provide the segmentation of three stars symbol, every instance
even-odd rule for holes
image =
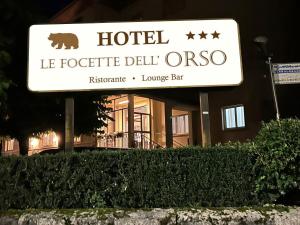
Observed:
[[[220,33],[216,32],[218,31],[213,31],[215,32],[211,33],[213,39],[219,39]],[[203,30],[200,34],[199,32],[200,39],[207,39],[207,37],[208,33],[205,33]],[[194,41],[194,38],[195,34],[190,31],[187,35],[186,33],[186,35],[188,39],[189,41],[189,39],[193,39]]]

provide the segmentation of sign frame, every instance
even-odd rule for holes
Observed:
[[[107,88],[85,88],[61,89],[62,88],[48,90],[42,89],[44,90],[39,90],[35,89],[30,86],[30,58],[30,32],[28,39],[28,55],[27,78],[27,87],[30,91],[35,92],[40,92],[44,93],[49,92],[71,92],[94,91],[104,91],[125,90],[123,91],[130,90],[144,90],[167,89],[190,88],[213,87],[239,86],[244,80],[243,75],[242,55],[241,50],[240,34],[238,24],[235,20],[231,19],[211,19],[207,20],[174,20],[152,21],[126,22],[120,22],[90,23],[85,23],[63,24],[47,24],[31,25],[30,29],[35,26],[42,26],[73,25],[86,25],[109,24],[118,24],[135,23],[139,24],[144,23],[167,22],[187,22],[210,21],[233,21],[236,25],[237,34],[237,38],[238,44],[237,42],[239,57],[239,61],[240,79],[238,83],[232,84],[220,84],[214,85],[216,84],[208,85],[199,84],[184,86],[180,85],[166,86],[134,87],[129,87],[125,84],[123,87]]]

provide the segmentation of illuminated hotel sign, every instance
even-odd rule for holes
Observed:
[[[30,27],[29,40],[28,86],[31,91],[57,91],[86,90],[129,89],[189,87],[222,86],[239,85],[242,81],[242,72],[238,25],[234,20],[228,19],[224,20],[198,20],[146,22],[99,23],[85,24],[34,25]]]

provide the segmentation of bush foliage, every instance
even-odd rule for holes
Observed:
[[[180,149],[155,150],[105,151],[93,152],[85,151],[78,153],[47,155],[37,155],[29,157],[0,157],[0,209],[14,208],[18,209],[33,208],[79,208],[112,207],[137,208],[208,206],[244,206],[272,202],[292,191],[300,194],[300,120],[286,119],[263,124],[262,128],[254,141],[245,144],[237,143],[230,143],[204,149],[200,147],[188,147]]]
[[[253,194],[254,190],[253,161],[249,153],[226,147],[218,146],[207,149],[197,148],[186,148],[178,150],[162,150],[144,151],[140,150],[92,152],[49,155],[40,155],[28,157],[10,157],[0,158],[0,209],[15,208],[21,209],[30,208],[79,208],[106,207],[125,207],[129,208],[152,207],[220,206],[240,206],[258,204]]]
[[[256,182],[256,191],[259,195],[272,201],[276,201],[280,197],[284,196],[291,191],[300,193],[300,120],[296,119],[285,119],[278,121],[272,121],[268,123],[263,123],[263,125],[255,140],[255,147],[256,159],[255,170],[257,175]]]

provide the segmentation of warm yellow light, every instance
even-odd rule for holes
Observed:
[[[39,145],[39,139],[37,138],[32,138],[34,137],[30,138],[30,145],[32,149],[34,149],[38,147]]]
[[[129,102],[129,100],[123,100],[125,101],[121,101],[117,104],[121,104],[119,105],[124,104],[125,104]]]
[[[53,141],[54,145],[57,145],[57,147],[60,139],[60,137],[54,133]]]

